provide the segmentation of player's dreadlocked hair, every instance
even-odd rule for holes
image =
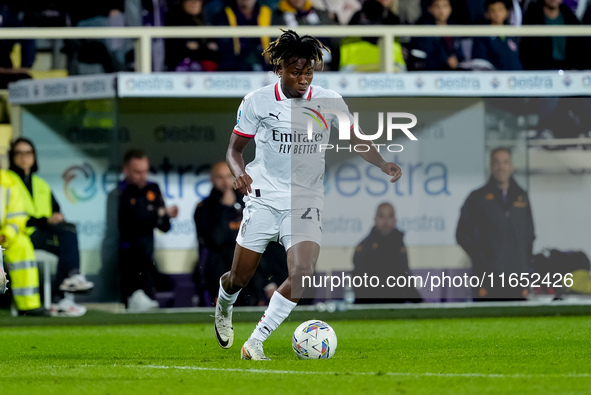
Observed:
[[[263,51],[263,56],[268,55],[270,63],[273,65],[275,72],[282,66],[283,62],[295,57],[297,58],[293,63],[300,59],[308,59],[313,61],[322,68],[324,67],[322,50],[330,51],[327,47],[314,37],[307,35],[301,37],[295,32],[291,30],[285,30],[281,29],[283,33],[278,39],[270,43],[268,47]]]

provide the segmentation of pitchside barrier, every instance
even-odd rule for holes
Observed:
[[[368,135],[378,129],[379,118],[390,112],[413,113],[418,123],[412,130],[418,140],[412,141],[399,131],[393,131],[393,140],[378,139],[385,157],[400,164],[405,175],[397,184],[389,184],[381,173],[352,153],[328,151],[325,182],[326,203],[323,215],[323,246],[318,267],[319,273],[334,274],[351,271],[354,248],[370,231],[377,206],[386,200],[395,206],[399,229],[404,232],[411,270],[423,277],[437,273],[460,275],[469,271],[470,261],[454,240],[460,209],[468,194],[485,183],[488,176],[488,153],[498,145],[512,148],[516,179],[530,194],[535,225],[535,252],[548,247],[588,251],[588,225],[591,221],[591,211],[582,208],[591,194],[589,120],[591,72],[481,72],[374,74],[316,73],[314,83],[341,93]],[[36,142],[41,174],[50,184],[68,220],[78,224],[83,270],[96,276],[105,291],[92,294],[89,299],[108,299],[113,290],[113,233],[107,221],[106,197],[120,178],[120,159],[126,149],[139,146],[147,151],[152,165],[151,178],[159,183],[168,204],[177,204],[181,211],[168,234],[156,234],[157,260],[161,270],[172,275],[188,289],[184,277],[191,273],[197,260],[193,213],[198,202],[209,194],[211,187],[208,174],[210,164],[224,159],[229,136],[235,124],[241,98],[251,90],[279,81],[272,73],[122,73],[110,75],[80,76],[61,79],[20,81],[9,86],[9,101],[19,106],[16,132]],[[469,289],[451,286],[422,291],[429,300],[468,299]],[[551,133],[560,139],[545,139]],[[387,147],[402,146],[402,150]]]

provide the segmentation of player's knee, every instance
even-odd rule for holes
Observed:
[[[312,267],[301,267],[294,269],[290,274],[290,279],[288,280],[292,281],[293,278],[297,278],[310,277],[314,274],[314,268]]]

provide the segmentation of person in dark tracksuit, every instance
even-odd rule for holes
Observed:
[[[486,277],[482,288],[474,288],[474,296],[476,300],[505,299],[524,299],[527,295],[527,289],[519,287],[510,287],[508,281],[509,275],[513,273],[521,274],[530,272],[533,242],[535,238],[533,219],[528,195],[516,182],[512,177],[513,167],[510,150],[506,148],[497,148],[491,152],[491,176],[487,184],[471,193],[462,207],[456,234],[457,242],[471,258],[473,275]],[[500,274],[504,274],[505,280],[502,288]],[[492,272],[494,281],[491,286],[490,276]]]
[[[386,283],[388,276],[403,276],[407,279],[412,274],[409,268],[406,247],[403,241],[404,234],[396,228],[396,218],[393,206],[389,203],[383,203],[378,206],[375,219],[375,224],[370,233],[356,248],[353,259],[354,269],[351,276],[377,276],[382,284]],[[355,287],[355,303],[388,303],[421,302],[422,299],[414,285],[403,287]]]
[[[144,151],[134,149],[127,152],[124,157],[123,171],[126,179],[120,183],[116,189],[119,199],[118,216],[119,238],[119,248],[118,265],[120,274],[122,298],[129,311],[142,311],[158,307],[158,303],[153,300],[154,277],[156,270],[153,260],[154,244],[154,229],[157,228],[164,232],[171,230],[170,219],[176,217],[178,213],[177,205],[166,208],[162,194],[157,184],[148,181],[149,161]]]

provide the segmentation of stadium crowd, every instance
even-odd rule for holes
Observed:
[[[86,27],[109,26],[229,26],[247,25],[296,27],[302,25],[394,25],[405,24],[428,25],[482,25],[482,30],[492,25],[574,25],[591,23],[591,8],[586,0],[113,0],[89,3],[69,0],[26,0],[22,1],[4,0],[0,2],[0,27],[38,27],[59,26]],[[591,45],[590,38],[574,37],[530,37],[521,39],[509,37],[458,38],[447,37],[401,38],[394,43],[395,70],[502,70],[589,69],[591,60],[583,55]],[[158,39],[153,42],[153,71],[259,71],[272,69],[261,53],[272,37],[223,39],[186,37],[181,39]],[[66,40],[61,49],[67,56],[69,74],[96,73],[97,68],[86,68],[88,64],[99,65],[102,72],[133,71],[133,41],[121,39],[103,40]],[[376,37],[349,37],[345,38],[320,38],[331,51],[325,55],[327,70],[365,71],[378,70],[379,51]],[[35,61],[35,40],[21,40],[20,65],[25,72]],[[0,69],[13,69],[11,54],[16,41],[2,40],[0,44]]]

